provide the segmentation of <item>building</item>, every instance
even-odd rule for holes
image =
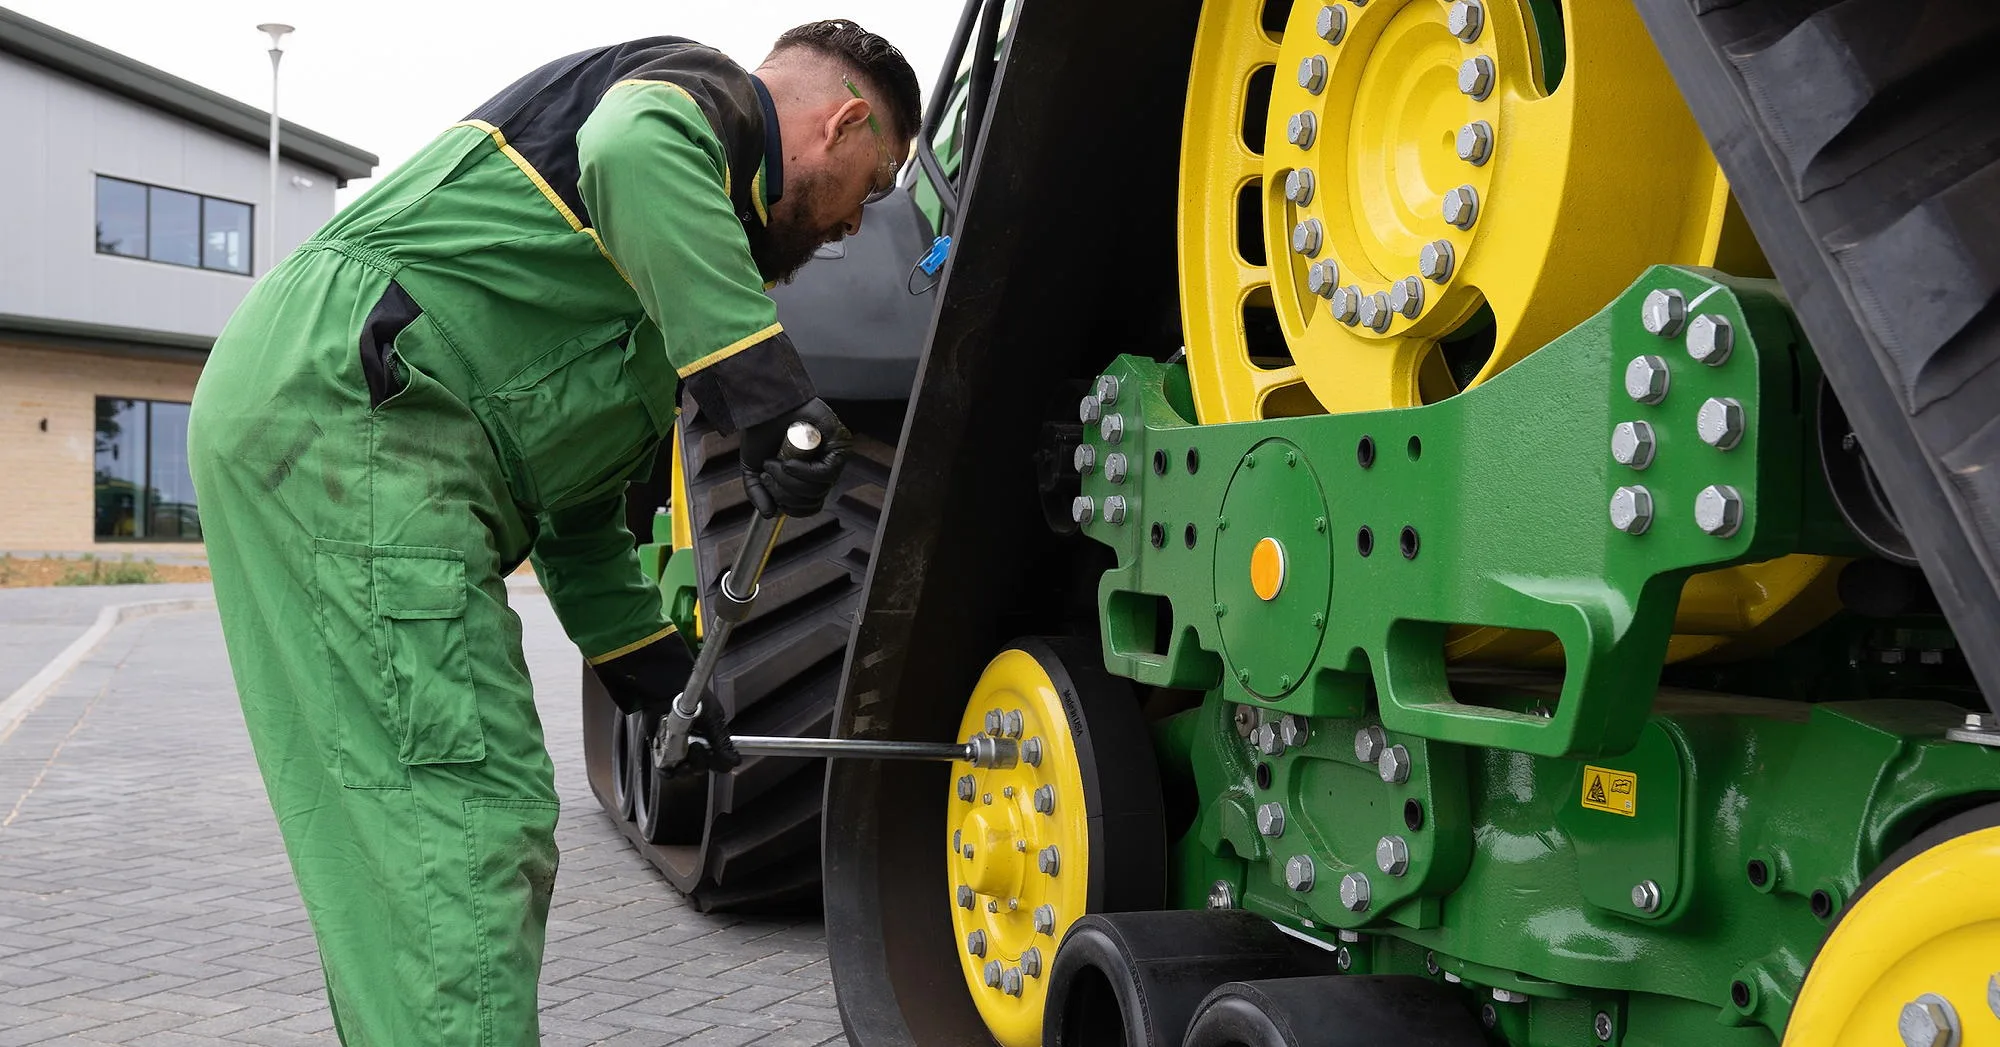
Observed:
[[[373,173],[376,156],[288,122],[282,125],[276,243],[267,242],[264,205],[269,195],[268,114],[4,9],[0,9],[0,124],[9,130],[8,160],[0,169],[0,303],[0,551],[189,552],[201,533],[185,457],[187,407],[208,348],[255,278],[332,217],[335,188]]]

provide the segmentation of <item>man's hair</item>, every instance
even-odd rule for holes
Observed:
[[[856,85],[871,95],[871,103],[886,110],[891,133],[914,138],[921,123],[920,87],[915,74],[902,52],[884,38],[848,20],[836,19],[806,24],[783,33],[773,46],[772,55],[795,48],[807,49],[851,67],[866,82]]]

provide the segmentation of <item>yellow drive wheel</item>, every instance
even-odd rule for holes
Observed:
[[[1782,1041],[1789,1047],[1856,1047],[1900,1043],[2000,1043],[2000,896],[1990,888],[2000,880],[2000,805],[1991,805],[1946,821],[1891,857],[1845,911],[1810,968]]]
[[[1213,0],[1203,6],[1193,54],[1180,162],[1180,282],[1188,364],[1197,412],[1202,423],[1406,407],[1438,401],[1485,381],[1592,315],[1654,263],[1713,266],[1742,275],[1769,275],[1716,162],[1631,4],[1565,4],[1536,0]],[[1701,576],[1688,585],[1668,658],[1758,651],[1796,636],[1834,610],[1830,559],[1795,556]],[[1485,627],[1454,630],[1447,652],[1453,659],[1559,661],[1548,636]]]
[[[966,707],[958,738],[984,733],[1018,741],[1020,760],[1010,768],[982,768],[955,762],[945,829],[952,924],[965,981],[984,1023],[1001,1047],[1040,1045],[1050,964],[1067,928],[1087,912],[1158,907],[1163,904],[1165,834],[1157,772],[1146,726],[1127,685],[1101,672],[1094,647],[1031,639],[1001,653],[986,666]]]

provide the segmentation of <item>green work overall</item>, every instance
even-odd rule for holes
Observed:
[[[711,49],[663,37],[573,55],[528,75],[381,181],[256,284],[215,345],[193,399],[189,452],[231,665],[260,767],[318,943],[337,1031],[345,1044],[379,1045],[537,1044],[537,987],[555,867],[558,803],[505,577],[530,555],[565,631],[598,664],[672,637],[657,591],[643,580],[623,514],[624,484],[645,475],[673,423],[679,385],[727,430],[776,418],[814,395],[769,299],[753,253],[783,180],[775,114],[761,82]]]

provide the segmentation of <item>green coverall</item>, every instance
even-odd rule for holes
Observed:
[[[231,665],[255,752],[319,945],[337,1032],[347,1045],[537,1044],[537,988],[555,867],[558,802],[504,578],[529,555],[566,631],[600,672],[675,644],[656,589],[643,580],[623,511],[624,484],[646,475],[674,421],[679,385],[727,431],[772,420],[814,394],[779,324],[755,252],[783,183],[776,117],[764,85],[713,49],[660,37],[576,54],[529,74],[369,190],[257,283],[216,342],[193,399],[189,450]]]

